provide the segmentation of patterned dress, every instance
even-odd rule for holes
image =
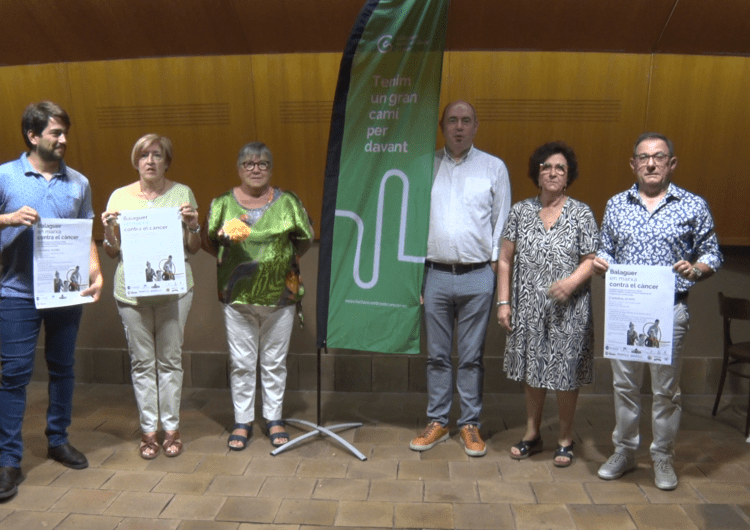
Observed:
[[[593,329],[589,281],[578,288],[566,302],[560,303],[548,298],[547,291],[552,284],[571,275],[579,265],[581,256],[593,253],[597,250],[598,232],[594,215],[587,205],[568,197],[555,224],[547,232],[539,215],[542,206],[539,197],[520,201],[512,207],[502,237],[515,243],[512,292],[511,323],[513,330],[507,338],[503,369],[510,379],[525,382],[533,387],[567,391],[591,383],[593,376]]]

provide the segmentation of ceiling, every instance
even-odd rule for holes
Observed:
[[[351,27],[365,0],[1,0],[0,5],[0,65],[15,65],[174,56],[257,54],[342,51]],[[750,0],[452,0],[449,11],[447,50],[569,51],[723,55],[750,55]]]

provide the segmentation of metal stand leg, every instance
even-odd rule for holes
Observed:
[[[317,424],[305,420],[295,419],[287,419],[285,422],[303,425],[312,428],[313,430],[295,438],[270,453],[273,456],[292,448],[297,444],[316,435],[325,435],[332,438],[341,444],[354,455],[362,461],[367,460],[367,457],[358,450],[351,444],[335,433],[334,431],[363,426],[361,422],[350,423],[334,425],[326,428],[321,425],[321,349],[317,348]]]

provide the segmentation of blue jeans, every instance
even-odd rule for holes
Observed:
[[[31,380],[34,369],[35,351],[42,322],[45,328],[45,357],[49,374],[49,404],[47,412],[47,427],[45,431],[49,447],[55,447],[67,443],[67,428],[70,424],[74,383],[74,359],[76,339],[82,313],[82,306],[37,310],[32,299],[14,298],[1,298],[0,303],[0,359],[2,363],[2,378],[0,386],[0,466],[20,467],[23,451],[22,437],[21,433],[26,403],[26,387]]]
[[[482,410],[482,391],[484,370],[483,354],[495,283],[495,276],[488,264],[486,267],[459,275],[427,268],[426,273],[424,296],[425,321],[428,352],[427,362],[428,420],[447,426],[452,402],[453,384],[451,354],[453,343],[454,323],[457,327],[457,339],[458,361],[456,385],[460,399],[461,411],[458,427],[468,424],[480,426],[479,418]]]

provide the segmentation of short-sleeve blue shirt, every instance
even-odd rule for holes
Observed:
[[[714,223],[706,201],[700,197],[670,183],[665,196],[652,212],[648,211],[639,194],[637,184],[628,190],[612,197],[607,203],[600,233],[600,245],[597,255],[612,264],[671,266],[681,260],[704,263],[715,271],[719,269],[723,261],[714,227]],[[686,292],[695,283],[676,274],[676,293]]]
[[[19,159],[0,165],[0,214],[12,213],[24,206],[28,206],[36,210],[41,218],[90,219],[94,217],[92,206],[90,185],[87,178],[61,161],[59,171],[48,181],[30,165],[26,152]],[[0,279],[0,297],[33,298],[33,227],[20,226],[0,228],[0,250],[2,254],[2,275]]]

